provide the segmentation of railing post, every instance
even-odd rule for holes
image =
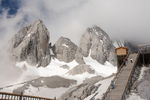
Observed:
[[[12,100],[13,100],[13,97],[15,96],[11,95],[10,98]]]
[[[21,92],[19,99],[20,100],[22,100],[23,94],[23,92]]]
[[[3,95],[2,93],[1,99],[3,99]]]

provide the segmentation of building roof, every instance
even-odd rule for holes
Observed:
[[[120,49],[129,49],[126,47],[117,47],[119,48],[115,48],[115,50]]]

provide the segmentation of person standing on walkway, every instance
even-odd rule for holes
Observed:
[[[125,58],[124,61],[124,65],[126,66],[128,62],[127,58]]]
[[[131,57],[130,62],[133,63],[133,59]]]
[[[114,89],[115,88],[115,84],[113,79],[111,82],[111,88]]]

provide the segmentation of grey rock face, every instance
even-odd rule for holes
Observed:
[[[68,74],[73,75],[82,74],[86,72],[91,73],[89,74],[94,74],[95,72],[96,71],[92,69],[91,70],[90,65],[82,64],[80,65],[78,65],[69,71]]]
[[[27,26],[22,29],[13,37],[12,42],[12,50],[14,58],[18,61],[22,61],[26,60],[29,63],[33,65],[44,66],[48,65],[50,61],[50,54],[48,46],[49,38],[49,33],[47,29],[43,24],[41,20],[39,20],[37,21],[31,25]]]
[[[92,94],[97,90],[99,86],[97,86],[86,84],[82,84],[76,87],[72,88],[73,89],[69,91],[71,92],[65,94],[59,99],[57,100],[83,100],[88,96]]]
[[[145,71],[144,74],[143,78],[139,81],[137,88],[136,86],[137,90],[138,94],[139,92],[140,97],[146,99],[144,100],[149,100],[150,98],[150,94],[149,96],[150,90],[150,69],[149,69]]]
[[[105,78],[101,76],[93,76],[95,77],[88,78],[83,81],[83,83],[92,84],[94,84],[100,81],[100,80],[104,80]]]
[[[106,79],[113,77],[113,75],[112,75],[108,77],[103,78],[105,77],[97,76],[95,76],[87,79],[83,81],[83,83],[71,88],[62,95],[58,100],[83,100],[87,97],[90,96],[89,100],[102,100],[98,98],[97,99],[95,98],[99,93],[99,91],[97,91],[98,89],[101,85],[102,84],[97,82],[99,82]]]
[[[113,47],[111,48],[110,49],[109,55],[107,59],[111,64],[112,64],[116,66],[117,66],[117,57],[115,53],[115,48]]]
[[[96,83],[102,79],[102,77],[100,76],[96,76],[98,77],[93,77],[89,79],[86,81],[85,81],[81,84],[70,89],[59,98],[58,100],[83,100],[90,95],[96,92],[97,90],[101,85],[102,84],[95,85],[95,83]]]
[[[82,49],[80,48],[78,48],[76,53],[75,56],[75,60],[80,64],[85,64],[85,62],[83,58],[82,51]]]
[[[30,85],[34,87],[38,87],[36,88],[41,87],[47,86],[45,87],[50,88],[56,88],[65,87],[66,88],[74,84],[76,84],[76,80],[66,79],[59,76],[53,76],[49,77],[42,77],[28,82],[23,85],[24,86],[18,87],[18,88],[13,90],[13,93],[18,93],[19,94],[24,91],[31,88],[29,88]]]
[[[30,84],[35,87],[46,86],[49,88],[54,88],[65,87],[69,87],[71,85],[76,83],[76,81],[75,80],[67,79],[63,78],[59,76],[53,76],[49,77],[42,77],[37,79],[33,81],[28,82],[28,84]]]
[[[69,39],[64,37],[60,37],[58,41],[55,43],[56,55],[57,59],[59,59],[61,61],[68,62],[66,63],[73,61],[75,59],[76,49],[77,51],[77,46]]]
[[[80,41],[80,45],[79,47],[81,50],[80,51],[83,56],[86,57],[90,55],[93,59],[97,60],[99,63],[104,64],[105,61],[108,60],[110,53],[112,50],[110,49],[115,49],[111,47],[113,47],[112,42],[110,39],[110,38],[101,28],[97,26],[93,26],[92,28],[88,28],[86,32],[84,33],[86,34],[83,34]],[[83,57],[76,55],[77,60],[79,57],[80,59]],[[80,61],[83,63],[81,59]],[[78,51],[77,54],[79,53]]]

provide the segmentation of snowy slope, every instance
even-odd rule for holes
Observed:
[[[30,80],[37,77],[44,77],[57,75],[63,77],[71,79],[74,79],[78,81],[82,81],[86,78],[88,78],[99,75],[103,77],[106,77],[112,74],[117,72],[117,68],[118,67],[114,66],[108,62],[107,62],[103,65],[99,63],[95,60],[93,60],[89,55],[88,57],[84,57],[84,61],[85,61],[87,65],[90,65],[92,69],[96,71],[96,73],[94,74],[85,73],[78,75],[71,75],[67,74],[68,71],[73,68],[77,65],[79,64],[75,61],[75,60],[69,63],[66,63],[62,61],[60,61],[56,59],[52,59],[51,63],[46,67],[45,68],[43,67],[36,68],[30,65],[25,62],[23,62],[17,63],[17,67],[20,67],[23,71],[24,69],[24,71],[21,77],[20,82],[24,81],[25,80]],[[69,66],[69,69],[65,69],[59,66],[61,66],[65,65]],[[30,77],[31,76],[33,77]]]
[[[88,57],[84,57],[84,60],[87,65],[91,65],[92,69],[94,69],[96,71],[96,75],[100,75],[101,76],[106,77],[112,74],[117,72],[117,67],[114,66],[110,63],[106,61],[104,65],[103,65],[99,63],[95,60],[93,60],[89,55]]]
[[[85,79],[93,77],[98,75],[103,77],[107,77],[117,72],[117,67],[112,65],[111,63],[107,62],[103,65],[94,60],[89,56],[83,58],[86,64],[91,66],[91,69],[95,70],[95,73],[91,74],[87,72],[83,73],[84,74],[71,75],[67,73],[70,70],[78,65],[78,64],[74,59],[72,62],[68,63],[66,63],[55,58],[56,59],[52,59],[50,64],[46,67],[40,67],[36,68],[35,66],[30,65],[26,62],[20,62],[16,63],[16,66],[21,69],[23,73],[22,74],[18,80],[16,80],[16,83],[20,83],[26,81],[32,80],[37,78],[40,77],[50,77],[55,75],[60,76],[67,79],[72,79],[77,81],[77,84],[69,86],[69,87],[50,88],[46,87],[35,87],[31,85],[24,91],[24,94],[39,96],[45,97],[52,98],[56,97],[57,99],[59,97],[68,90],[72,87],[76,86],[82,83]],[[101,98],[103,94],[104,93],[105,93],[113,77],[103,80],[95,84],[96,87],[98,84],[102,84],[101,85],[96,92],[92,95],[88,96],[85,100],[89,100],[94,94],[98,92],[98,93],[96,96],[96,98]],[[0,91],[4,91],[11,92],[15,89],[22,86],[22,84],[18,85],[15,85],[11,87],[5,88],[2,90]],[[67,69],[60,67],[64,65],[66,65],[70,68]]]
[[[96,86],[100,84],[101,84],[101,85],[95,93],[91,95],[84,99],[85,100],[90,100],[94,95],[96,100],[97,99],[99,98],[100,100],[103,96],[103,95],[107,90],[111,82],[111,79],[112,81],[114,77],[110,77],[110,78],[103,80],[95,84]],[[95,95],[96,95],[96,96],[95,97]]]

